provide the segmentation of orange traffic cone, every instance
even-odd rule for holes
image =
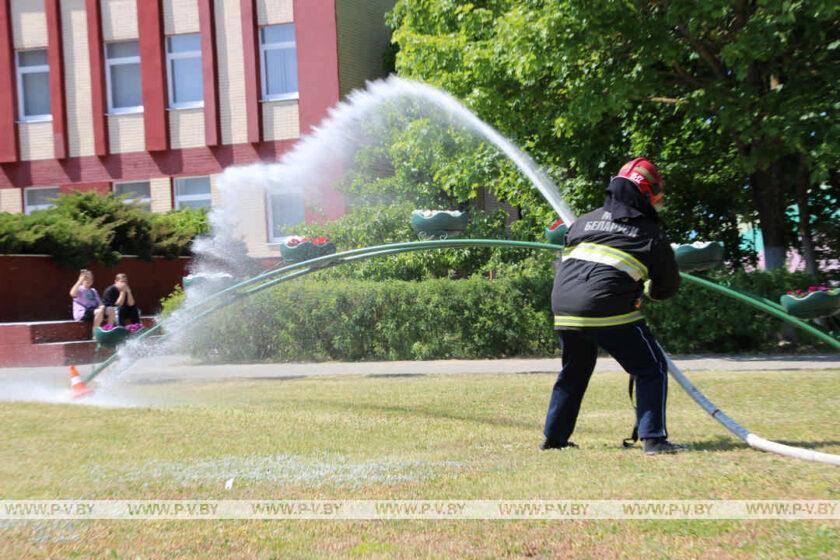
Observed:
[[[88,388],[86,384],[81,377],[76,367],[71,365],[70,368],[70,377],[72,394],[70,398],[78,398],[84,396],[93,392],[92,389]]]

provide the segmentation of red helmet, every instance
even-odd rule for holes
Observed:
[[[642,193],[648,197],[652,206],[655,206],[661,202],[664,196],[664,183],[661,175],[656,166],[646,159],[642,158],[636,158],[625,164],[620,170],[618,176],[628,179],[636,185]]]

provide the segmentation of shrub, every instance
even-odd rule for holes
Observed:
[[[189,254],[192,241],[195,236],[208,231],[206,211],[186,209],[162,214],[154,214],[146,211],[136,204],[126,204],[120,197],[92,192],[81,193],[77,192],[58,197],[55,207],[34,212],[30,215],[0,213],[0,254],[49,254],[60,265],[76,268],[95,262],[113,266],[124,254],[136,255],[147,260],[156,255],[172,258]]]
[[[201,328],[201,336],[191,337],[194,355],[221,362],[323,360],[383,360],[461,358],[492,358],[519,355],[535,355],[553,352],[553,337],[546,312],[535,307],[523,284],[511,280],[490,281],[478,278],[457,281],[433,280],[422,282],[387,281],[379,282],[344,280],[340,282],[310,280],[266,290],[213,316]]]
[[[161,307],[161,311],[160,313],[162,317],[166,317],[172,314],[172,312],[184,303],[186,295],[181,285],[180,284],[175,286],[174,290],[167,296],[160,300]]]
[[[645,302],[642,309],[654,332],[664,347],[672,352],[687,353],[693,352],[720,353],[778,351],[778,334],[782,328],[783,322],[751,307],[696,285],[684,281],[676,297],[663,302]],[[731,274],[717,271],[706,276],[709,280],[778,302],[780,296],[788,290],[817,283],[814,277],[803,273],[791,273],[781,270],[770,272],[738,272]],[[801,334],[797,347],[808,348],[818,344],[812,336]]]
[[[303,280],[272,288],[240,301],[203,321],[199,336],[190,337],[194,355],[215,362],[326,360],[471,359],[556,354],[550,307],[552,276],[545,267],[538,274],[526,273],[497,279],[431,280],[421,282],[340,280]],[[715,353],[777,351],[777,338],[782,322],[751,308],[685,282],[676,298],[663,302],[647,302],[641,307],[656,335],[667,351],[675,353],[708,352]],[[806,274],[774,273],[714,274],[714,279],[774,300],[789,289],[814,283]],[[819,347],[813,338],[804,335],[790,348],[808,350]]]

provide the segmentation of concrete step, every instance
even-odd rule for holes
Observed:
[[[20,367],[53,366],[87,364],[97,362],[108,356],[111,352],[102,349],[97,356],[95,341],[67,341],[37,344],[25,347],[0,346],[0,363],[4,367]]]
[[[74,364],[93,363],[110,354],[106,349],[102,349],[99,356],[96,355],[96,343],[92,339],[91,324],[71,321],[45,321],[41,322],[5,323],[0,324],[0,367],[54,366]],[[147,328],[154,325],[154,317],[143,317],[142,322]]]
[[[0,323],[0,345],[34,344],[71,341],[90,340],[92,336],[91,324],[72,321],[44,321],[42,322]],[[141,321],[147,328],[155,324],[154,317],[142,317]]]

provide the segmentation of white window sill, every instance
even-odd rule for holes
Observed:
[[[17,121],[19,125],[20,124],[38,123],[47,122],[52,122],[52,115],[45,115],[43,116],[36,116],[26,117]]]
[[[261,103],[266,103],[282,101],[290,101],[299,100],[299,92],[294,92],[296,93],[284,94],[282,95],[266,96],[261,99]]]
[[[142,106],[138,107],[128,108],[113,109],[109,111],[108,116],[130,115],[133,114],[142,114],[144,111]]]
[[[167,108],[167,110],[172,111],[187,110],[200,109],[204,109],[204,102],[199,102],[201,103],[172,105]]]

